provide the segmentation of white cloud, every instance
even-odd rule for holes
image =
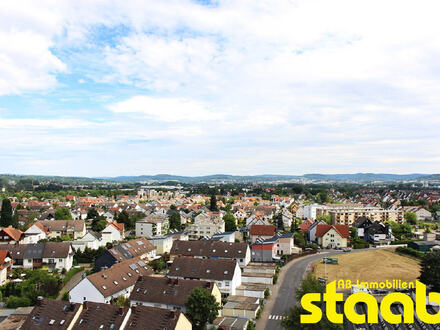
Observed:
[[[208,109],[208,106],[200,102],[184,99],[161,98],[146,96],[136,96],[129,99],[109,106],[112,111],[116,113],[139,113],[155,120],[167,122],[192,121],[198,121],[215,120],[221,118],[221,115],[216,113],[212,110]]]

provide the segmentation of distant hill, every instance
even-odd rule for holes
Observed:
[[[170,182],[193,183],[207,183],[230,182],[244,183],[247,182],[268,182],[306,180],[320,181],[341,182],[359,182],[363,183],[376,181],[393,182],[412,180],[424,181],[435,180],[440,180],[440,174],[421,174],[417,173],[411,174],[395,174],[373,173],[339,174],[325,174],[313,173],[302,175],[287,175],[267,174],[251,176],[242,176],[223,174],[219,174],[203,176],[182,176],[166,174],[131,176],[105,177],[94,178],[84,177],[43,176],[39,175],[22,175],[0,174],[0,184],[12,180],[16,181],[23,180],[48,181],[62,183],[70,183],[85,184],[110,182],[123,183],[148,182]]]
[[[358,173],[354,174],[307,174],[303,177],[313,180],[319,180],[342,181],[370,182],[373,181],[398,181],[413,180],[418,179],[422,177],[426,177],[426,174],[405,174],[401,175],[397,174],[370,173],[369,173]]]
[[[219,182],[223,181],[246,182],[268,182],[304,179],[319,181],[358,182],[387,181],[385,182],[396,181],[417,180],[423,178],[434,177],[430,180],[434,180],[437,175],[419,174],[395,174],[358,173],[354,174],[306,174],[301,176],[289,175],[280,175],[268,174],[252,176],[238,176],[222,174],[203,176],[196,176],[192,177],[188,176],[178,176],[165,174],[134,176],[122,176],[108,179],[120,182],[132,182],[155,181],[176,181],[185,183],[206,182]]]

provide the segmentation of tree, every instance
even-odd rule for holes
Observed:
[[[207,322],[213,322],[218,315],[218,313],[221,308],[219,304],[216,300],[214,296],[206,289],[201,287],[197,287],[191,291],[191,293],[185,302],[186,313],[193,325],[194,329],[204,329]]]
[[[323,316],[320,322],[313,324],[302,324],[300,321],[300,315],[308,313],[300,306],[293,306],[289,311],[284,319],[282,320],[281,325],[286,329],[292,329],[318,330],[323,329],[336,330],[343,329],[342,325],[333,323],[328,320],[325,313],[323,313]],[[308,274],[306,278],[301,282],[301,286],[296,291],[296,297],[299,302],[303,296],[308,293],[318,293],[322,294],[326,291],[325,286],[320,283],[312,274]],[[321,302],[317,302],[316,305],[322,308],[324,304]]]
[[[358,238],[357,232],[357,228],[353,227],[350,227],[350,240],[356,240],[354,239]]]
[[[119,306],[130,306],[130,303],[129,298],[125,298],[123,295],[119,295],[117,298],[116,304]]]
[[[332,224],[331,221],[331,216],[328,214],[324,215],[323,215],[316,217],[317,222],[318,221],[323,221],[327,223],[328,224]]]
[[[107,227],[107,221],[104,219],[100,219],[98,218],[92,222],[92,227],[93,231],[97,232],[101,232],[103,230]]]
[[[62,208],[60,208],[56,209],[55,214],[55,220],[72,220],[73,218],[71,214],[69,209],[64,207]]]
[[[169,219],[169,223],[170,229],[175,229],[180,230],[181,228],[181,217],[179,212],[176,211],[172,213]]]
[[[407,223],[413,225],[415,225],[417,222],[417,217],[416,213],[412,212],[405,212],[404,215],[404,217]]]
[[[419,279],[421,282],[430,287],[433,291],[440,292],[440,253],[436,252],[429,252],[424,255],[420,263],[421,267],[421,273]]]
[[[406,223],[402,223],[400,224],[393,221],[388,222],[391,228],[393,234],[398,240],[411,238],[412,236],[412,230],[411,225],[410,225]]]
[[[231,232],[236,231],[237,227],[236,226],[236,218],[230,213],[226,213],[223,219],[225,222],[225,231],[227,232]]]
[[[4,198],[2,202],[2,207],[0,215],[0,226],[3,227],[7,227],[13,224],[13,214],[11,202],[8,198]]]
[[[304,236],[303,233],[299,232],[295,232],[294,235],[294,239],[295,245],[296,245],[301,248],[303,248],[305,247],[307,242],[306,241]]]
[[[90,208],[87,213],[87,219],[94,219],[98,217],[99,215],[98,211],[94,208]]]
[[[217,200],[215,194],[212,194],[210,200],[210,209],[213,213],[214,212],[218,211],[217,202]]]

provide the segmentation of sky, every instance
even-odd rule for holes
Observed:
[[[374,0],[367,1],[349,0],[136,0],[124,1],[80,0],[0,1],[0,173],[82,176],[108,176],[154,174],[203,175],[220,173],[236,175],[376,172],[395,173],[438,173],[440,168],[440,1]]]

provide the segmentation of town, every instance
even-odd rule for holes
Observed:
[[[323,292],[324,285],[334,280],[392,280],[404,276],[407,281],[419,280],[437,292],[440,286],[440,190],[437,182],[328,183],[324,182],[294,183],[289,182],[189,183],[176,182],[126,183],[95,181],[77,183],[6,177],[3,182],[0,222],[0,265],[1,329],[80,329],[84,328],[105,329],[262,329],[300,328],[298,302],[307,292]],[[425,324],[419,321],[413,327],[423,329],[439,329],[438,325]],[[339,329],[339,325],[331,324],[324,317],[319,328]],[[438,313],[439,305],[428,301],[427,310]],[[361,287],[343,291],[345,299]],[[377,290],[374,294],[379,302],[385,290]],[[391,306],[397,315],[402,312],[400,304]],[[342,327],[350,329],[354,326],[347,321]],[[414,292],[406,290],[407,294],[414,298]],[[359,304],[359,314],[366,310]],[[384,320],[379,326],[388,328]],[[343,310],[343,302],[336,307]]]

